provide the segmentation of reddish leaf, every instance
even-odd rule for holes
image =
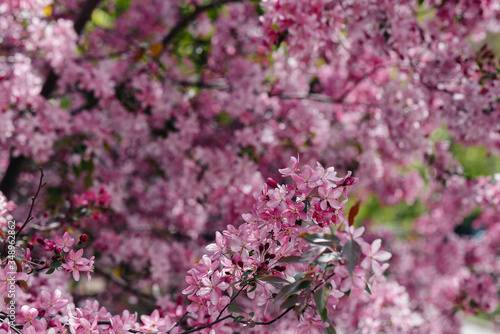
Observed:
[[[349,212],[348,217],[349,226],[351,226],[354,224],[354,220],[356,216],[359,212],[360,205],[360,201],[358,200],[353,207],[352,206]]]

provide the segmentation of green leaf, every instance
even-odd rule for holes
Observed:
[[[293,294],[293,295],[288,296],[286,300],[280,305],[280,311],[283,310],[287,309],[291,307],[295,306],[296,302],[297,302],[298,296],[297,294]]]
[[[49,269],[46,273],[47,275],[52,274],[55,270],[56,269],[53,268]]]
[[[284,257],[279,260],[278,259],[278,263],[300,263],[309,262],[303,260],[305,259],[300,256],[286,256],[288,257]]]
[[[346,265],[350,275],[351,274],[352,274],[359,261],[359,260],[361,253],[361,248],[359,244],[355,241],[353,240],[348,240],[344,246],[342,253],[343,256],[346,262]]]
[[[338,261],[342,258],[339,252],[331,252],[329,253],[323,253],[316,261],[320,263],[324,263],[332,261]]]
[[[51,268],[58,268],[62,265],[61,263],[56,261],[57,262],[53,262],[48,266]]]
[[[289,284],[290,282],[280,277],[274,276],[262,276],[264,277],[259,277],[258,280],[264,282],[268,283],[285,284]]]
[[[317,233],[315,234],[300,234],[299,237],[303,238],[305,241],[311,244],[327,247],[331,247],[335,244],[338,244],[340,241],[337,237],[331,234]]]
[[[311,284],[311,279],[309,278],[304,278],[306,279],[299,280],[282,288],[275,298],[276,301],[281,299],[282,298],[292,294],[298,291],[309,288]]]
[[[97,26],[105,29],[112,28],[114,25],[114,20],[112,16],[107,13],[107,12],[100,8],[95,8],[91,15],[91,21]]]
[[[283,258],[278,261],[278,263],[309,263],[317,256],[323,252],[326,248],[325,246],[319,247],[315,246],[310,249],[303,254],[299,256],[291,256]]]
[[[242,279],[246,279],[250,273],[251,274],[253,271],[251,270],[247,270],[244,274],[243,272]]]
[[[69,108],[71,104],[71,100],[69,98],[65,97],[61,99],[60,104],[60,108],[65,109],[69,109]]]
[[[303,290],[299,295],[297,301],[295,305],[294,312],[297,317],[299,317],[307,307],[308,306],[311,294],[311,290]]]
[[[231,304],[232,305],[229,305],[227,309],[228,309],[229,312],[234,313],[247,313],[239,307],[235,305]]]
[[[257,287],[257,283],[256,285],[255,282],[251,282],[254,284],[248,284],[253,287],[249,290],[246,292],[249,293],[255,291]]]
[[[23,280],[18,280],[20,281],[17,281],[21,287],[26,291],[24,292],[28,292],[28,287],[27,282]]]
[[[367,282],[366,284],[365,291],[367,291],[371,296],[372,293],[370,288]]]
[[[245,317],[243,316],[238,316],[234,318],[233,323],[241,322]]]
[[[216,122],[223,126],[228,126],[232,124],[233,120],[231,116],[226,112],[224,111],[220,113],[215,115],[215,117],[214,117]]]
[[[87,171],[87,172],[84,179],[84,185],[85,189],[89,189],[93,184],[93,173],[95,169],[95,166],[93,160],[93,155],[88,159],[90,160],[82,160],[81,163],[81,170],[83,171]]]
[[[22,266],[20,261],[17,259],[15,258],[13,259],[16,264],[16,270],[18,273],[23,272]]]
[[[116,9],[118,13],[120,13],[127,10],[130,6],[131,0],[116,0]]]
[[[330,326],[326,328],[323,328],[323,330],[324,334],[337,334],[337,333],[333,324],[330,319],[327,319],[327,323],[328,322]]]
[[[319,313],[323,322],[326,322],[328,319],[327,314],[327,310],[326,305],[332,288],[331,284],[328,284],[323,287],[322,288],[317,290],[314,294],[314,299],[318,308]]]

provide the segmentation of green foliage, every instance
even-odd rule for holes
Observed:
[[[130,6],[132,0],[116,0],[116,13],[119,14],[127,10]]]
[[[469,178],[475,178],[479,176],[483,176],[492,175],[500,171],[500,156],[489,154],[484,146],[479,147],[475,146],[465,148],[463,145],[455,144],[451,146],[451,151],[456,159],[458,160],[463,167],[464,175]]]
[[[364,201],[361,206],[357,218],[356,226],[363,226],[368,218],[376,223],[387,225],[395,230],[408,230],[412,225],[413,221],[424,213],[425,213],[425,207],[420,200],[418,200],[411,204],[405,202],[401,202],[395,205],[387,206],[382,205],[378,199],[374,196],[370,196],[367,201]]]
[[[97,26],[104,29],[109,29],[114,27],[115,22],[115,18],[104,10],[100,8],[96,8],[92,13],[91,16],[91,21]]]
[[[173,53],[178,60],[180,65],[184,64],[185,59],[188,59],[194,67],[196,72],[201,71],[206,65],[211,46],[211,34],[207,36],[196,37],[186,30],[184,30],[178,34],[172,43],[172,49]],[[187,66],[190,63],[186,63]]]
[[[309,288],[311,285],[311,278],[307,277],[298,280],[295,282],[288,285],[284,287],[280,290],[275,298],[276,301],[289,296],[301,290],[305,290]]]
[[[228,309],[229,312],[234,313],[247,313],[239,307],[233,304],[230,304],[227,309]]]
[[[314,294],[314,299],[316,303],[318,310],[319,313],[323,322],[325,322],[328,320],[326,304],[327,304],[328,298],[332,289],[332,285],[328,283],[324,286],[316,291]]]

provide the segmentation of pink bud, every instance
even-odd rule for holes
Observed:
[[[278,185],[277,181],[272,178],[267,178],[267,181],[266,182],[268,186],[272,188],[276,188]]]
[[[80,237],[80,243],[83,243],[87,241],[88,239],[87,235],[86,234],[82,234]]]

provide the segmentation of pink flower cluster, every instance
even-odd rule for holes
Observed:
[[[93,206],[106,207],[110,205],[111,201],[111,197],[105,189],[101,187],[98,193],[91,191],[87,191],[81,195],[75,194],[73,197],[73,202],[76,207]]]
[[[65,232],[62,239],[56,236],[56,241],[48,239],[44,240],[40,238],[36,240],[41,244],[43,249],[48,252],[53,251],[55,255],[51,257],[51,263],[46,264],[51,268],[50,270],[57,268],[61,265],[65,270],[67,274],[72,273],[73,278],[77,281],[80,279],[80,272],[87,272],[87,277],[90,282],[90,274],[94,269],[94,262],[95,256],[93,256],[89,259],[83,257],[84,248],[80,248],[75,252],[78,246],[87,240],[87,236],[85,234],[81,235],[79,244],[73,248],[71,248],[75,242],[68,232]]]
[[[355,229],[349,225],[344,213],[348,187],[359,182],[348,173],[344,178],[337,177],[333,167],[325,168],[318,163],[315,168],[307,165],[300,169],[298,160],[292,156],[289,167],[279,170],[284,177],[291,176],[294,182],[290,184],[280,184],[269,178],[261,193],[257,194],[253,212],[243,215],[245,223],[236,228],[230,224],[222,233],[216,232],[216,241],[206,247],[213,255],[206,255],[190,270],[186,279],[189,285],[183,292],[193,302],[187,309],[192,313],[197,313],[197,325],[203,324],[208,316],[212,321],[223,312],[241,291],[245,291],[248,298],[257,298],[267,310],[276,293],[282,297],[287,295],[278,292],[277,286],[293,284],[302,280],[314,291],[327,284],[331,289],[327,296],[329,307],[335,307],[341,297],[352,289],[365,290],[368,284],[381,279],[389,264],[380,264],[390,258],[391,254],[380,249],[381,241],[376,239],[371,245],[362,240],[363,228]],[[309,309],[305,315],[301,314],[312,301],[306,300],[302,309],[297,312],[302,320],[308,323],[313,315]],[[363,252],[364,258],[359,264]]]

